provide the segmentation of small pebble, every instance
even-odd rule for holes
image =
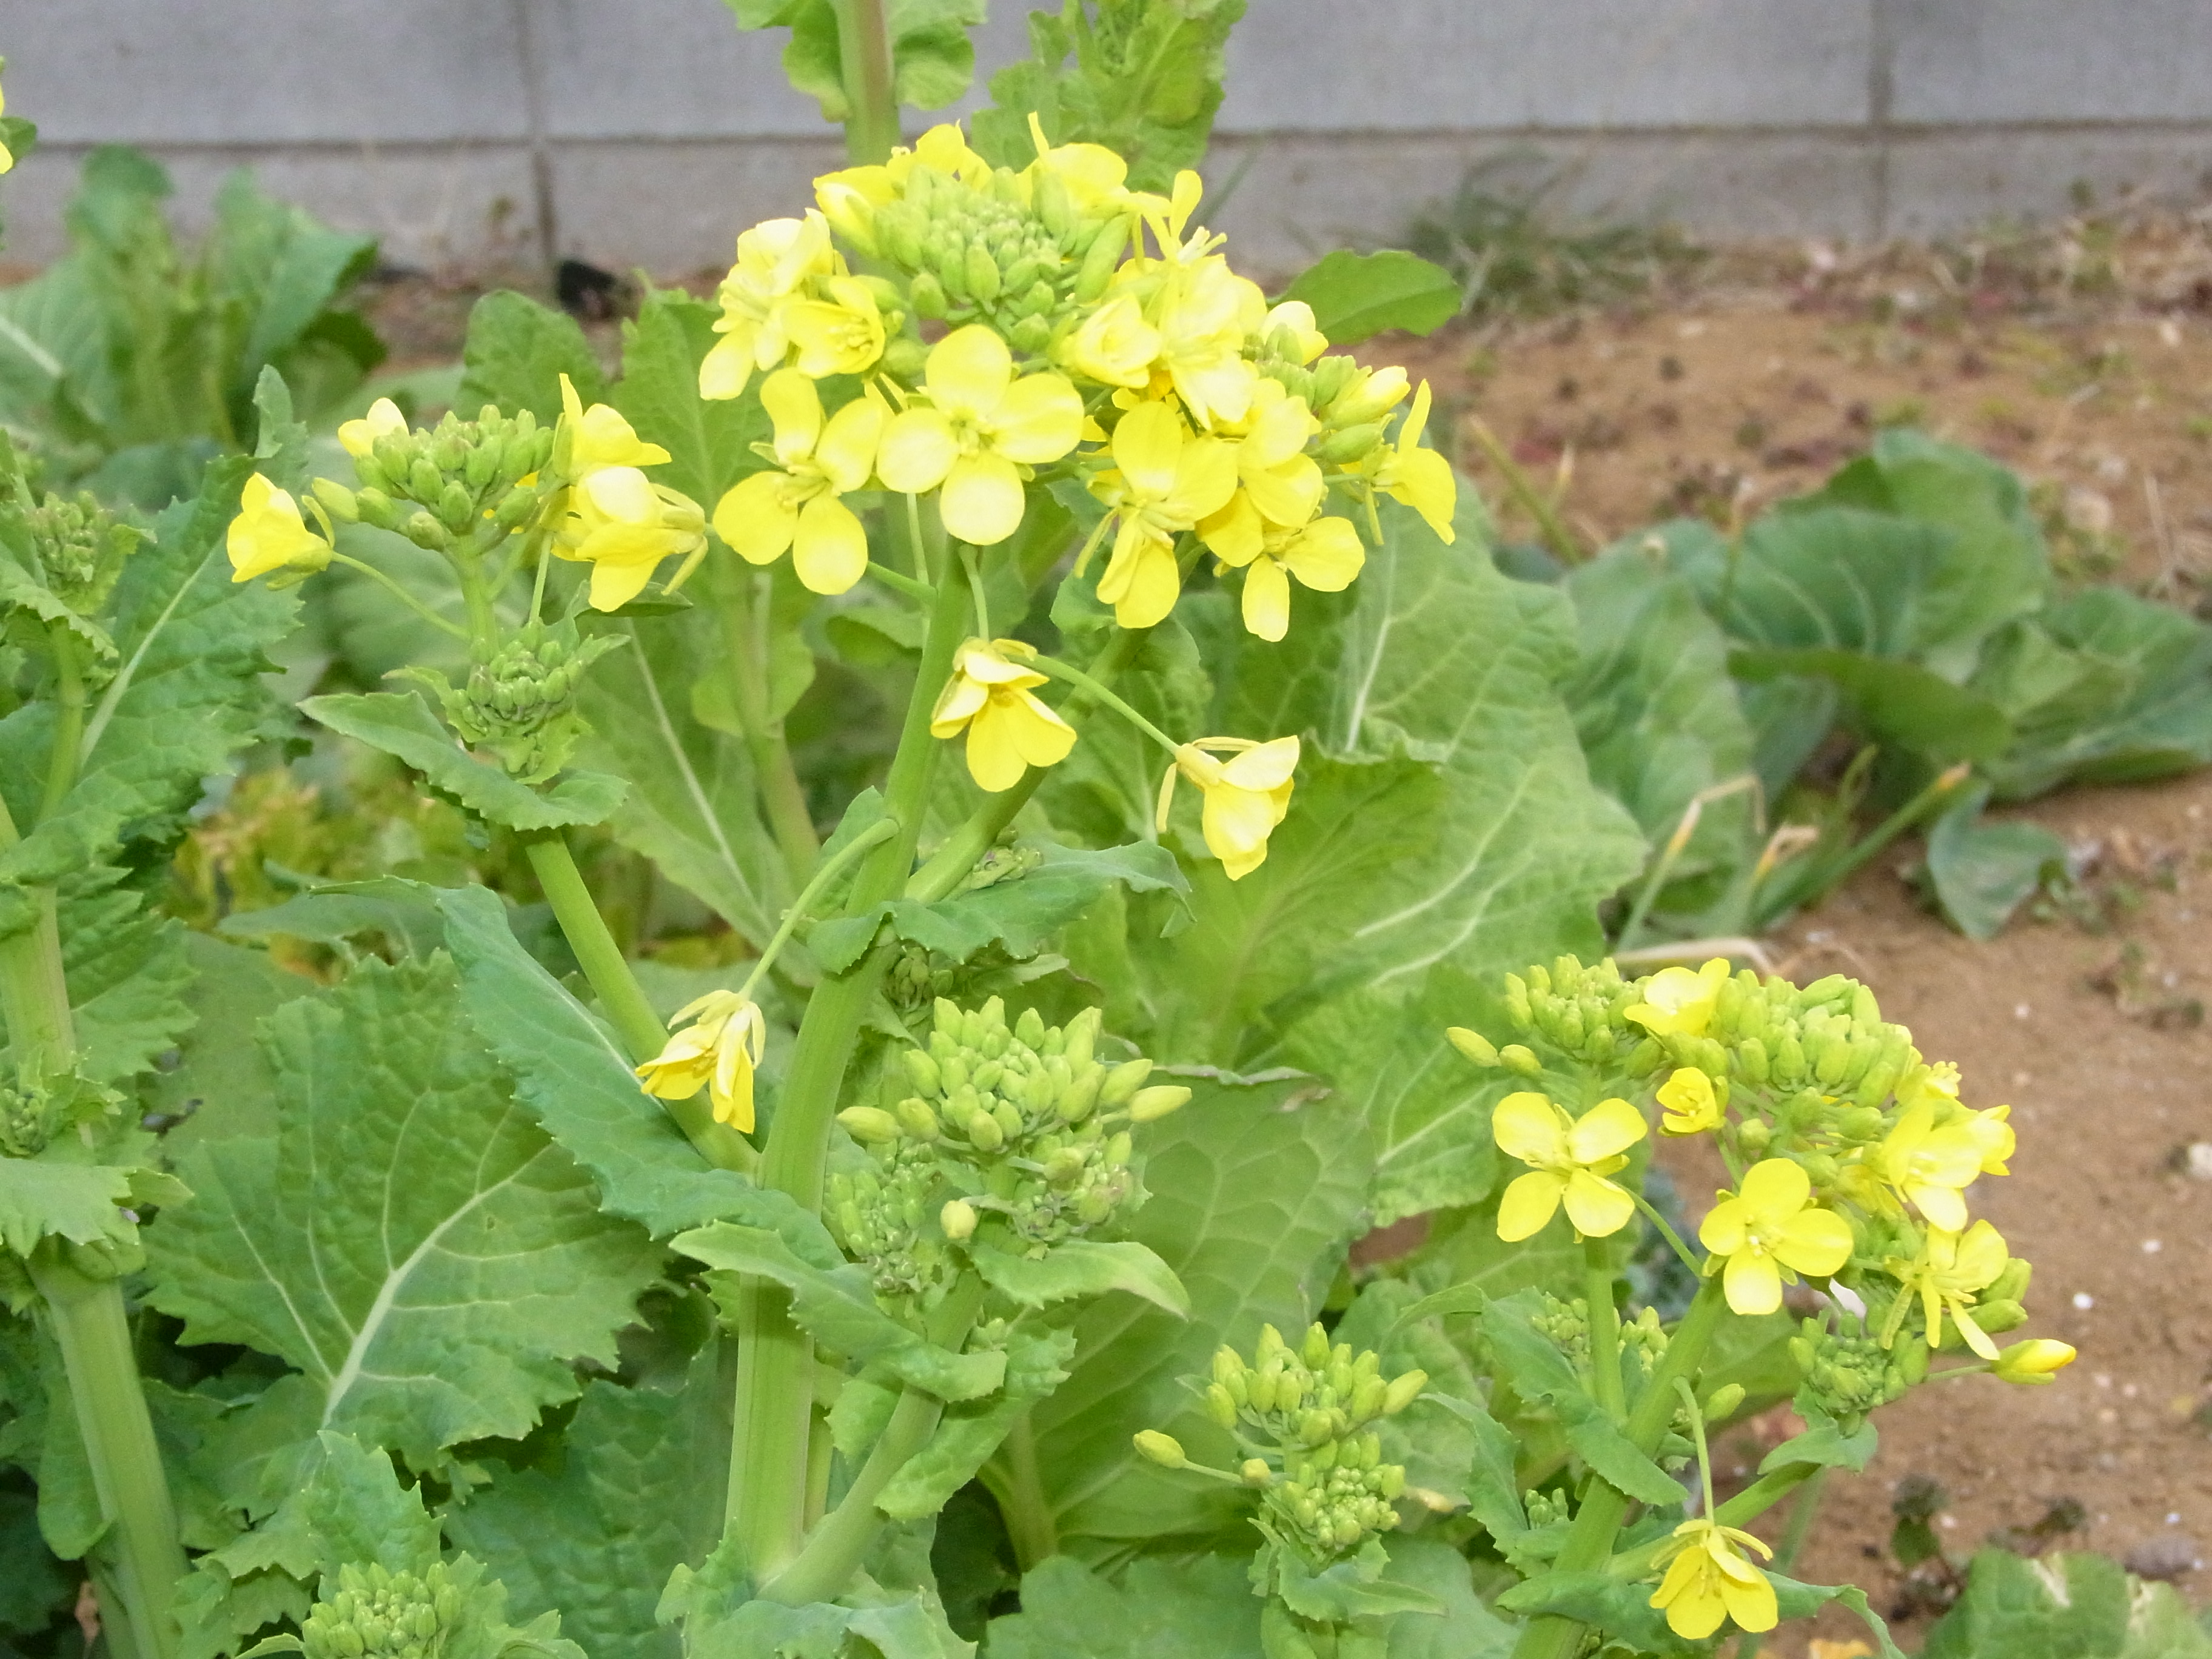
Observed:
[[[2022,1002],[2015,1005],[2014,1013],[2016,1019],[2024,1021],[2032,1018],[2032,1010],[2029,1004]]]
[[[2087,1292],[2075,1292],[2072,1298],[2072,1304],[2076,1310],[2086,1311],[2094,1308],[2094,1298]]]
[[[2158,1254],[2162,1249],[2162,1242],[2154,1238],[2143,1241],[2142,1246],[2142,1252],[2149,1255]]]
[[[2138,1543],[2128,1551],[2123,1560],[2128,1571],[2144,1579],[2173,1581],[2202,1566],[2198,1548],[2192,1538],[2184,1533],[2163,1534]]]
[[[2197,1179],[2212,1181],[2212,1142],[2201,1141],[2190,1145],[2185,1150],[2185,1166],[2188,1174]]]
[[[2166,1525],[2178,1525],[2181,1517],[2179,1511],[2170,1511],[2165,1518]]]

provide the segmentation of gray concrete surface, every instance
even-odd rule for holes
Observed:
[[[1568,170],[1583,207],[1667,216],[1702,233],[1878,237],[2063,210],[2076,185],[2196,201],[2212,192],[2212,0],[1254,0],[1231,46],[1231,70],[1212,171],[1246,173],[1220,223],[1254,268],[1281,270],[1340,240],[1389,238],[1477,161],[1533,152]],[[781,33],[740,35],[716,0],[0,0],[9,108],[40,122],[44,145],[3,183],[12,259],[43,260],[62,246],[60,210],[85,150],[103,141],[142,144],[173,168],[184,222],[198,223],[224,173],[250,164],[274,190],[347,227],[380,233],[393,259],[424,265],[556,252],[665,273],[720,263],[744,225],[805,201],[806,180],[840,155],[836,133],[781,75]],[[978,37],[983,73],[1024,52],[1024,7],[1002,4]]]

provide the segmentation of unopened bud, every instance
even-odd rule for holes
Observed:
[[[1702,1405],[1703,1414],[1709,1423],[1722,1422],[1731,1417],[1743,1401],[1746,1393],[1741,1383],[1729,1383],[1714,1391]]]
[[[348,523],[357,522],[361,517],[360,504],[356,492],[331,479],[318,477],[312,482],[313,494],[334,520]]]
[[[998,1121],[988,1111],[978,1109],[969,1115],[963,1126],[969,1139],[978,1150],[987,1152],[996,1152],[1003,1146],[1006,1136]]]
[[[1139,1454],[1152,1462],[1168,1469],[1180,1469],[1188,1466],[1188,1458],[1180,1443],[1172,1437],[1157,1431],[1144,1431],[1133,1435],[1133,1444]]]
[[[1409,1407],[1425,1389],[1429,1378],[1425,1370],[1416,1369],[1395,1377],[1387,1387],[1381,1410],[1384,1416],[1395,1415]]]
[[[972,1237],[978,1224],[978,1214],[974,1206],[963,1199],[947,1200],[939,1212],[940,1226],[948,1238],[955,1242],[963,1242]]]
[[[854,1107],[837,1113],[837,1121],[854,1139],[865,1144],[879,1145],[893,1142],[900,1139],[902,1132],[899,1121],[890,1113],[873,1107]]]
[[[1187,1103],[1193,1096],[1189,1087],[1176,1085],[1153,1085],[1137,1091],[1129,1103],[1129,1115],[1132,1121],[1139,1123],[1152,1122],[1173,1113]]]
[[[1127,1105],[1144,1084],[1153,1068],[1153,1061],[1140,1058],[1115,1066],[1108,1072],[1098,1094],[1099,1104],[1110,1109]]]
[[[1205,1407],[1208,1416],[1219,1426],[1224,1429],[1233,1429],[1238,1419],[1237,1403],[1224,1385],[1217,1382],[1208,1385],[1205,1394]]]
[[[915,1088],[923,1095],[933,1095],[939,1092],[941,1082],[939,1064],[926,1050],[919,1048],[910,1048],[902,1051],[902,1063]]]
[[[2074,1361],[2077,1352],[2070,1344],[2047,1339],[2030,1339],[2002,1349],[1992,1367],[1992,1373],[2002,1381],[2024,1385],[2043,1385],[2053,1381],[2057,1371]]]
[[[1468,1027],[1448,1027],[1446,1033],[1448,1039],[1461,1054],[1475,1064],[1486,1068],[1497,1066],[1501,1063],[1499,1051],[1489,1040]]]
[[[1274,1475],[1272,1468],[1263,1459],[1255,1457],[1245,1460],[1240,1466],[1238,1474],[1248,1485],[1261,1487],[1270,1485]]]
[[[1510,1044],[1498,1050],[1498,1060],[1508,1069],[1520,1074],[1531,1077],[1538,1076],[1542,1069],[1541,1063],[1532,1050],[1522,1044]]]
[[[1755,1158],[1762,1154],[1771,1141],[1771,1128],[1762,1119],[1746,1119],[1737,1128],[1738,1144],[1747,1155]]]
[[[417,511],[408,517],[399,526],[400,533],[411,542],[427,550],[442,552],[450,545],[450,537],[443,526],[428,512]]]
[[[917,1097],[908,1097],[898,1103],[893,1111],[900,1126],[908,1134],[924,1141],[935,1140],[941,1133],[941,1125],[934,1110],[925,1102]]]

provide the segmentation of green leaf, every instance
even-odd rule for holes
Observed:
[[[582,753],[591,763],[624,778],[629,786],[610,825],[623,844],[651,859],[663,873],[707,903],[744,938],[764,942],[791,900],[786,865],[758,815],[753,765],[742,741],[696,719],[690,690],[719,668],[720,649],[712,620],[694,615],[659,619],[645,628],[629,621],[615,624],[630,635],[633,645],[596,665],[580,689],[580,705],[598,736],[586,740]]]
[[[118,1084],[149,1069],[194,1018],[184,997],[191,978],[182,923],[151,914],[140,893],[119,885],[122,872],[94,868],[64,880],[58,915],[82,1073],[98,1083]]]
[[[1198,1458],[1219,1465],[1235,1461],[1230,1441],[1200,1411],[1183,1379],[1201,1370],[1221,1342],[1250,1347],[1262,1323],[1302,1329],[1324,1296],[1361,1212],[1371,1162],[1365,1127],[1338,1101],[1314,1098],[1304,1078],[1254,1080],[1188,1076],[1194,1098],[1176,1114],[1149,1127],[1144,1176],[1152,1195],[1130,1227],[1186,1286],[1192,1309],[1188,1322],[1131,1297],[1088,1305],[1072,1324],[1080,1345],[1071,1379],[1030,1412],[1046,1494],[1062,1540],[1129,1540],[1212,1531],[1237,1514],[1238,1495],[1159,1468],[1137,1457],[1130,1437],[1146,1428],[1175,1433]]]
[[[2212,1655],[2212,1638],[2189,1616],[2185,1602],[2169,1585],[2141,1583],[2109,1558],[2085,1553],[2052,1553],[2032,1559],[1987,1549],[1973,1558],[1964,1595],[1929,1632],[1922,1659],[2194,1659]]]
[[[2027,821],[1987,822],[1979,817],[1990,790],[1980,785],[1936,820],[1927,837],[1926,861],[1929,881],[1945,918],[1970,938],[1985,941],[1999,933],[2020,905],[2038,891],[2047,878],[2064,872],[2068,859],[2065,842],[2052,831]]]
[[[1498,1607],[1521,1614],[1557,1613],[1601,1629],[1614,1644],[1626,1645],[1642,1659],[1701,1659],[1711,1650],[1705,1643],[1692,1644],[1673,1634],[1661,1613],[1649,1606],[1651,1586],[1626,1583],[1603,1572],[1543,1572],[1504,1591],[1495,1598]]]
[[[1425,336],[1458,314],[1464,299],[1456,280],[1442,268],[1410,252],[1389,249],[1364,255],[1340,249],[1331,252],[1297,277],[1279,298],[1304,302],[1313,309],[1317,328],[1336,348],[1355,344],[1393,329]]]
[[[742,1175],[707,1166],[659,1103],[642,1092],[632,1068],[604,1026],[515,940],[499,898],[484,888],[440,890],[435,896],[448,927],[447,942],[460,970],[462,1006],[484,1042],[514,1078],[516,1092],[556,1141],[592,1175],[605,1212],[636,1221],[659,1237],[711,1220],[744,1217],[798,1240],[819,1232],[818,1224],[785,1194],[758,1187]],[[824,1235],[814,1246],[817,1260],[835,1263],[834,1246],[823,1255]]]
[[[599,1212],[587,1177],[514,1100],[459,1004],[459,978],[444,963],[386,968],[367,962],[331,994],[284,1004],[266,1023],[266,1042],[285,1109],[275,1138],[203,1141],[181,1160],[193,1201],[165,1211],[149,1235],[153,1303],[185,1320],[185,1342],[243,1342],[296,1365],[320,1393],[323,1424],[398,1449],[419,1468],[460,1440],[525,1434],[543,1408],[576,1394],[575,1361],[615,1362],[614,1333],[631,1320],[634,1298],[656,1275],[659,1258],[639,1229]]]
[[[1808,1428],[1767,1453],[1758,1468],[1761,1475],[1795,1464],[1811,1464],[1823,1468],[1840,1468],[1856,1472],[1863,1471],[1879,1446],[1879,1434],[1871,1420],[1862,1420],[1856,1428],[1846,1434],[1834,1419],[1814,1408],[1807,1413]]]
[[[1190,1300],[1174,1273],[1148,1247],[1132,1242],[1111,1243],[1074,1238],[1054,1247],[1041,1258],[1018,1257],[981,1245],[971,1250],[972,1262],[985,1281],[1023,1307],[1037,1308],[1078,1297],[1097,1297],[1118,1290],[1136,1296],[1179,1316],[1188,1317]]]
[[[9,1563],[9,1572],[0,1576],[0,1632],[42,1632],[64,1611],[78,1582],[48,1550],[39,1531],[36,1497],[19,1491],[0,1491],[0,1559]]]
[[[517,292],[501,289],[482,296],[471,308],[464,353],[465,372],[454,407],[471,419],[484,404],[494,404],[510,416],[528,409],[543,423],[553,422],[563,411],[559,380],[566,374],[585,406],[601,401],[605,395],[605,375],[578,324],[564,313],[552,310]]]
[[[1031,1334],[1018,1333],[1007,1348],[1005,1382],[1000,1392],[986,1400],[948,1407],[930,1441],[902,1467],[877,1498],[877,1508],[893,1519],[912,1521],[933,1518],[998,1450],[1023,1414],[1065,1381],[1075,1346],[1074,1335],[1062,1329]]]
[[[0,1158],[0,1246],[17,1255],[27,1255],[41,1237],[55,1235],[80,1244],[104,1241],[128,1243],[136,1230],[119,1207],[131,1200],[131,1170],[64,1161],[51,1155],[38,1158]]]
[[[671,1247],[716,1269],[763,1277],[785,1286],[793,1296],[792,1317],[830,1351],[897,1376],[910,1385],[950,1401],[969,1400],[997,1390],[1005,1376],[1006,1355],[988,1350],[956,1354],[939,1347],[884,1312],[875,1299],[871,1279],[864,1269],[814,1249],[804,1259],[786,1238],[763,1228],[720,1221],[677,1236]]]
[[[1109,148],[1129,162],[1128,185],[1134,189],[1166,191],[1180,169],[1196,167],[1203,158],[1221,98],[1227,34],[1246,9],[1245,0],[1178,0],[1173,4],[1149,4],[1146,0],[1064,0],[1058,14],[1033,10],[1029,20],[1033,56],[994,75],[989,87],[996,106],[979,111],[972,120],[972,143],[993,163],[1019,168],[1036,155],[1027,117],[1036,112],[1051,143],[1095,143]]]
[[[1914,663],[1834,648],[1743,649],[1730,653],[1729,668],[1739,678],[1755,684],[1788,676],[1825,679],[1838,688],[1853,725],[1871,742],[1920,754],[1940,764],[1960,760],[1991,760],[2002,754],[2013,738],[2012,726],[1995,703]]]
[[[94,863],[130,864],[138,846],[165,846],[210,775],[222,771],[232,754],[261,732],[275,706],[258,678],[271,668],[263,652],[291,629],[296,611],[296,596],[232,580],[222,540],[249,464],[240,459],[212,466],[199,499],[173,507],[156,521],[153,540],[125,562],[112,603],[111,631],[119,653],[118,667],[86,715],[79,779],[57,811],[40,817],[35,793],[46,776],[53,731],[52,704],[28,702],[0,720],[0,790],[17,823],[38,825],[0,857],[0,934],[28,923],[20,885],[45,885]]]
[[[750,446],[770,437],[769,423],[757,396],[709,401],[698,395],[698,365],[718,337],[712,330],[720,309],[673,289],[652,292],[635,319],[623,324],[623,379],[608,392],[608,400],[629,419],[640,438],[666,448],[672,459],[651,472],[655,481],[685,494],[711,514],[722,495],[739,479],[767,465]]]
[[[398,757],[421,774],[427,783],[489,822],[526,831],[602,823],[619,807],[626,787],[621,779],[596,772],[574,772],[543,793],[524,785],[495,766],[471,757],[420,698],[411,694],[374,693],[312,696],[299,704],[302,711],[328,727]]]
[[[1543,1399],[1558,1412],[1576,1453],[1601,1478],[1627,1495],[1650,1504],[1666,1505],[1681,1502],[1683,1487],[1630,1442],[1610,1416],[1588,1394],[1580,1376],[1555,1344],[1538,1332],[1529,1322],[1543,1305],[1536,1291],[1522,1291],[1492,1301],[1482,1311],[1482,1329],[1501,1376],[1524,1398]]]
[[[884,16],[893,49],[894,95],[899,104],[926,110],[940,108],[955,101],[966,91],[973,75],[974,53],[967,29],[985,21],[984,0],[888,0]],[[793,88],[818,100],[825,121],[844,122],[851,112],[844,88],[836,11],[830,0],[727,0],[741,30],[789,26],[794,33],[782,57],[786,73]]]
[[[504,1473],[445,1516],[452,1542],[494,1564],[521,1618],[557,1610],[569,1635],[593,1655],[623,1653],[639,1659],[678,1659],[684,1646],[677,1631],[655,1628],[654,1610],[662,1587],[678,1565],[703,1558],[718,1541],[729,1453],[729,1383],[709,1358],[702,1357],[681,1394],[618,1387],[599,1379],[588,1385],[562,1437],[559,1462]]]
[[[1443,1540],[1420,1535],[1393,1535],[1387,1547],[1390,1561],[1383,1579],[1425,1595],[1442,1610],[1442,1618],[1414,1612],[1399,1615],[1389,1634],[1390,1659],[1509,1659],[1520,1634],[1519,1624],[1501,1618],[1476,1595],[1468,1559]]]
[[[1116,1583],[1066,1555],[1054,1556],[1030,1570],[1022,1579],[1020,1612],[992,1620],[986,1649],[991,1659],[1261,1659],[1260,1616],[1262,1604],[1250,1591],[1247,1558],[1204,1554],[1174,1562],[1139,1557]]]
[[[827,972],[842,973],[864,954],[885,917],[896,934],[955,963],[963,963],[995,946],[1017,961],[1033,957],[1053,943],[1059,930],[1084,914],[1112,886],[1121,884],[1132,892],[1186,892],[1188,886],[1172,854],[1156,844],[1141,843],[1094,850],[1046,843],[1029,845],[1042,860],[1033,869],[932,902],[902,899],[886,902],[872,913],[818,924],[808,936],[809,948]]]
[[[2069,782],[2120,784],[2169,775],[2212,761],[2212,629],[2179,611],[2114,587],[2092,588],[1991,640],[1972,684],[2002,707],[2017,732],[2014,747],[1986,769],[2000,800],[2022,799]]]
[[[258,910],[235,912],[219,923],[221,933],[232,937],[258,940],[277,936],[334,945],[366,934],[380,934],[394,952],[425,958],[443,942],[444,923],[433,889],[398,877],[380,876],[352,882],[317,883],[291,899]]]

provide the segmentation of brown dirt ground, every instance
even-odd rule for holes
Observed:
[[[1984,1380],[1924,1388],[1882,1414],[1882,1450],[1866,1474],[1832,1480],[1798,1573],[1814,1582],[1861,1583],[1885,1611],[1904,1612],[1918,1591],[1887,1560],[1893,1493],[1905,1476],[1932,1477],[1948,1494],[1938,1536],[1960,1563],[1998,1528],[2027,1528],[2069,1500],[2083,1516],[2063,1547],[2162,1556],[2195,1601],[2212,1589],[2190,1565],[2212,1535],[2212,1182],[2186,1174],[2188,1145],[2212,1139],[2203,998],[2212,989],[2212,775],[2158,786],[2064,793],[2021,811],[2062,834],[2095,871],[2079,914],[2024,920],[1988,945],[1966,941],[1924,913],[1901,878],[1915,854],[1902,845],[1771,943],[1797,977],[1844,970],[1865,980],[1929,1055],[1958,1060],[1976,1104],[2011,1101],[2021,1141],[2011,1178],[1984,1181],[1973,1198],[2037,1269],[2028,1330],[2076,1344],[2081,1361],[2048,1388],[2008,1388]],[[2068,574],[2115,579],[2195,606],[2212,582],[2212,248],[2203,221],[2136,229],[2106,246],[2097,292],[2082,291],[2078,226],[1975,266],[1957,250],[1888,249],[1856,257],[1822,247],[1737,249],[1671,294],[1616,312],[1376,343],[1369,354],[1437,380],[1441,434],[1492,502],[1507,539],[1538,538],[1468,426],[1481,421],[1589,549],[1680,512],[1727,520],[1814,486],[1883,425],[1909,423],[1996,454],[2027,478]],[[1747,1468],[1791,1427],[1785,1408],[1726,1437],[1720,1459]],[[1719,1170],[1678,1151],[1673,1160],[1686,1194],[1712,1192]],[[1839,1656],[1857,1627],[1832,1617],[1817,1628]],[[1801,1659],[1804,1638],[1770,1644],[1778,1659]]]
[[[2031,1333],[2075,1343],[2081,1359],[2049,1388],[2008,1388],[1984,1380],[1924,1388],[1882,1415],[1882,1450],[1866,1474],[1834,1480],[1798,1572],[1816,1582],[1861,1583],[1886,1610],[1903,1612],[1913,1592],[1885,1555],[1897,1481],[1929,1476],[1948,1494],[1938,1534],[1961,1563],[1996,1528],[2027,1527],[2069,1500],[2084,1517],[2063,1543],[2124,1555],[2150,1547],[2187,1563],[2212,1536],[2212,1182],[2187,1174],[2186,1146],[2212,1140],[2212,1034],[2201,1024],[2212,969],[2212,774],[2156,787],[2070,793],[2021,811],[2064,836],[2095,872],[2076,913],[2021,921],[1991,944],[1968,942],[1921,910],[1901,877],[1914,852],[1902,845],[1772,941],[1786,969],[1803,975],[1846,970],[1866,981],[1929,1055],[1958,1060],[1976,1104],[2010,1100],[2021,1140],[2011,1177],[1983,1182],[1974,1199],[2037,1268]],[[1996,454],[2030,481],[2064,572],[2124,580],[2192,607],[2212,592],[2212,224],[2202,216],[2119,228],[2087,223],[1942,249],[1768,246],[1728,250],[1665,292],[1617,311],[1376,341],[1362,356],[1405,364],[1437,383],[1437,435],[1485,489],[1507,538],[1534,539],[1532,524],[1469,430],[1483,422],[1589,549],[1680,512],[1727,520],[1814,485],[1886,424],[1911,424]],[[398,283],[374,307],[403,360],[449,355],[474,284]],[[1723,1438],[1721,1462],[1746,1465],[1791,1429],[1784,1408]],[[1852,1652],[1850,1621],[1823,1620],[1824,1659]],[[1675,1153],[1685,1193],[1711,1192],[1717,1173]],[[2182,1565],[2176,1582],[2199,1601],[2205,1575]],[[1775,1659],[1802,1659],[1804,1638],[1770,1644]]]

